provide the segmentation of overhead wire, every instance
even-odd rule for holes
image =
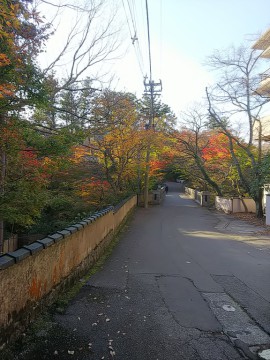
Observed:
[[[135,12],[135,6],[133,1],[133,12],[131,8],[130,2],[131,1],[127,0],[128,5],[130,14],[131,16],[131,18],[134,30],[135,31],[134,36],[136,36],[136,27]]]
[[[136,20],[136,11],[135,0],[126,0],[126,2],[122,0],[123,7],[125,12],[125,15],[128,26],[131,39],[132,43],[134,47],[135,53],[140,70],[143,77],[146,78],[144,70],[144,64],[143,60],[144,58],[142,54],[141,47],[141,39],[138,33],[137,25]],[[145,0],[145,9],[144,11],[146,15],[146,44],[148,52],[149,77],[151,83],[153,75],[152,60],[151,40],[150,33],[150,26],[149,13],[148,0]],[[160,30],[159,28],[160,45],[158,57],[159,58],[159,62],[158,66],[161,73],[162,59],[162,4],[163,6],[162,0],[160,0],[160,15],[159,24]]]
[[[136,11],[135,0],[132,0],[133,8],[132,10],[134,23],[134,35],[135,39],[133,42],[134,47],[137,54],[136,56],[137,56],[142,76],[144,76],[144,63],[142,54],[141,47],[140,39],[136,22],[136,15],[137,17]]]
[[[140,46],[137,29],[136,20],[136,15],[135,4],[134,0],[133,0],[132,5],[132,7],[129,0],[127,0],[128,10],[129,10],[129,15],[127,11],[124,0],[122,0],[123,7],[125,12],[125,15],[127,22],[129,30],[132,43],[134,47],[134,49],[137,60],[142,76],[144,77],[144,67],[143,58]],[[129,16],[130,14],[130,17],[131,21],[129,20]]]
[[[148,44],[148,48],[149,66],[149,73],[150,83],[152,80],[152,66],[151,53],[151,49],[150,32],[150,26],[149,15],[148,4],[148,0],[145,0],[146,10],[147,24],[147,28]]]
[[[160,24],[159,22],[160,30],[160,35],[159,33],[160,38],[160,42],[159,65],[159,71],[162,79],[162,73],[163,55],[163,16],[163,0],[160,0]]]
[[[124,2],[124,0],[122,0],[122,4],[124,9],[125,15],[127,22],[131,38],[132,38],[133,34],[132,36],[132,33],[128,17],[126,9]]]

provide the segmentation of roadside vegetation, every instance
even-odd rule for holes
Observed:
[[[96,67],[114,56],[119,44],[118,33],[113,22],[115,14],[111,14],[98,32],[91,29],[102,12],[106,2],[100,0],[81,7],[63,5],[77,14],[77,20],[52,62],[45,69],[40,67],[38,59],[46,49],[46,42],[53,33],[53,25],[45,22],[32,0],[3,0],[0,9],[0,207],[0,253],[2,249],[3,239],[11,234],[46,234],[58,230],[92,212],[110,205],[115,205],[130,194],[143,193],[146,152],[150,145],[150,190],[166,180],[184,179],[192,186],[213,191],[219,195],[231,195],[251,196],[256,201],[258,218],[262,216],[262,186],[269,181],[269,154],[254,135],[254,123],[260,123],[260,114],[268,101],[255,92],[259,82],[257,66],[259,56],[247,47],[214,54],[208,59],[208,64],[219,71],[219,82],[212,88],[207,90],[205,104],[195,106],[179,116],[177,128],[176,117],[171,109],[156,98],[154,102],[154,119],[152,129],[147,126],[151,112],[151,101],[145,94],[141,99],[128,92],[120,92],[103,85],[96,71]],[[65,61],[66,55],[72,59],[64,77],[56,71]]]

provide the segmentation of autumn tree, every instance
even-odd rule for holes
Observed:
[[[103,165],[105,178],[110,184],[115,194],[132,189],[135,190],[137,186],[137,175],[142,163],[141,151],[145,148],[145,130],[140,121],[138,115],[135,96],[131,94],[107,90],[96,98],[93,110],[92,124],[94,124],[90,131],[93,135],[93,142],[96,149],[96,153]]]
[[[162,137],[161,134],[168,134],[172,131],[175,124],[176,118],[174,114],[170,108],[167,104],[163,104],[157,96],[149,93],[145,93],[140,101],[140,114],[146,130],[147,145],[145,157],[144,184],[144,207],[147,208],[148,206],[148,194],[149,188],[152,188],[159,181],[160,175],[155,179],[154,173],[157,176],[157,171],[153,172],[153,168],[158,169],[157,164],[161,165],[161,161],[156,159],[158,152],[156,151],[157,147],[156,145],[158,140]]]
[[[200,107],[194,106],[195,107],[182,113],[180,117],[180,123],[182,124],[182,128],[180,132],[176,132],[175,136],[177,140],[176,145],[180,153],[190,160],[192,159],[193,164],[192,169],[193,175],[197,174],[198,179],[202,177],[203,181],[207,183],[219,196],[222,196],[222,190],[220,186],[214,179],[212,175],[209,171],[206,166],[206,159],[204,158],[204,154],[205,150],[209,144],[209,134],[206,130],[206,126],[205,124],[207,117]],[[196,172],[193,171],[196,169]]]
[[[262,188],[264,181],[261,170],[261,156],[260,149],[255,146],[253,128],[254,130],[254,123],[260,121],[260,114],[264,106],[269,100],[261,97],[256,91],[260,80],[258,74],[258,63],[259,57],[256,51],[252,50],[248,47],[242,47],[236,48],[232,48],[225,52],[216,51],[208,60],[208,65],[219,72],[219,79],[216,86],[211,89],[207,89],[208,110],[212,123],[215,123],[227,138],[231,155],[243,188],[256,202],[257,216],[263,217],[262,200]],[[249,160],[249,170],[237,153],[235,145],[243,150],[242,151]],[[239,130],[242,130],[242,141],[241,136]],[[228,122],[223,122],[225,117]]]
[[[1,2],[0,15],[0,123],[0,133],[4,134],[19,116],[23,110],[43,101],[45,93],[42,82],[42,74],[35,60],[43,45],[47,38],[48,25],[42,23],[39,15],[36,10],[32,5],[32,1],[21,0],[13,1],[6,0]],[[9,181],[10,167],[12,162],[10,157],[13,152],[16,159],[23,149],[18,145],[12,146],[9,143],[10,139],[3,137],[0,148],[1,163],[0,182],[0,192],[2,200],[2,206],[7,194]],[[4,226],[3,220],[8,216],[1,214],[0,227],[0,253],[2,249]],[[19,198],[12,196],[6,203],[11,208]],[[31,206],[29,206],[29,215],[31,218]],[[19,139],[21,134],[17,134]]]
[[[5,124],[7,125],[2,127],[0,142],[1,149],[5,152],[6,164],[9,164],[5,168],[4,190],[0,199],[0,216],[6,223],[6,227],[10,232],[14,232],[32,225],[39,216],[41,210],[46,202],[47,194],[46,188],[48,183],[48,173],[43,159],[39,157],[35,149],[29,146],[26,140],[27,136],[25,127],[23,122],[14,119]]]

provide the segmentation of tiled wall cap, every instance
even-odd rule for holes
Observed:
[[[55,234],[49,235],[47,236],[50,238],[54,240],[54,242],[57,242],[61,240],[64,236],[62,234],[56,233]]]
[[[89,224],[88,223],[87,221],[82,221],[78,223],[83,225],[83,227],[85,227]]]
[[[63,230],[67,230],[71,232],[72,233],[76,232],[78,230],[77,227],[73,226],[71,226],[66,228]]]
[[[86,220],[88,219],[82,219],[84,220],[80,221],[79,225],[80,224],[84,225],[82,226],[85,227],[91,222]]]
[[[22,247],[30,251],[31,253],[31,255],[33,255],[38,252],[42,250],[43,250],[43,246],[42,244],[38,242],[34,242],[34,243],[27,245],[26,245]]]
[[[94,220],[94,218],[90,217],[83,220],[88,222],[88,224],[93,222]]]
[[[14,258],[7,255],[2,255],[4,256],[0,256],[0,270],[2,270],[8,268],[8,267],[13,265],[14,263],[15,265],[15,260]]]
[[[46,248],[54,244],[54,240],[51,238],[48,237],[44,238],[40,240],[36,241],[39,243],[45,248]]]
[[[82,229],[83,227],[83,225],[79,223],[75,224],[73,224],[72,227],[74,227],[78,230]]]
[[[95,221],[96,221],[96,216],[93,216],[92,214],[92,216],[88,218],[91,222],[91,223]]]
[[[16,263],[19,262],[32,254],[30,252],[28,249],[21,248],[12,252],[9,252],[6,254],[14,258]]]
[[[72,232],[66,229],[65,229],[61,231],[58,231],[57,234],[59,234],[63,235],[64,238],[68,236],[70,236],[71,233]]]

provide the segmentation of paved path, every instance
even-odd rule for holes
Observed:
[[[270,348],[270,287],[269,283],[270,267],[270,240],[266,238],[256,238],[251,236],[252,226],[247,236],[240,231],[243,225],[241,221],[230,227],[225,215],[199,207],[195,202],[180,192],[180,184],[169,184],[169,191],[163,204],[147,209],[139,208],[119,243],[101,271],[92,277],[68,307],[65,314],[55,316],[54,335],[49,338],[46,333],[37,336],[44,336],[39,355],[28,354],[24,359],[69,359],[163,360],[231,360],[248,358],[257,359],[256,351]]]

